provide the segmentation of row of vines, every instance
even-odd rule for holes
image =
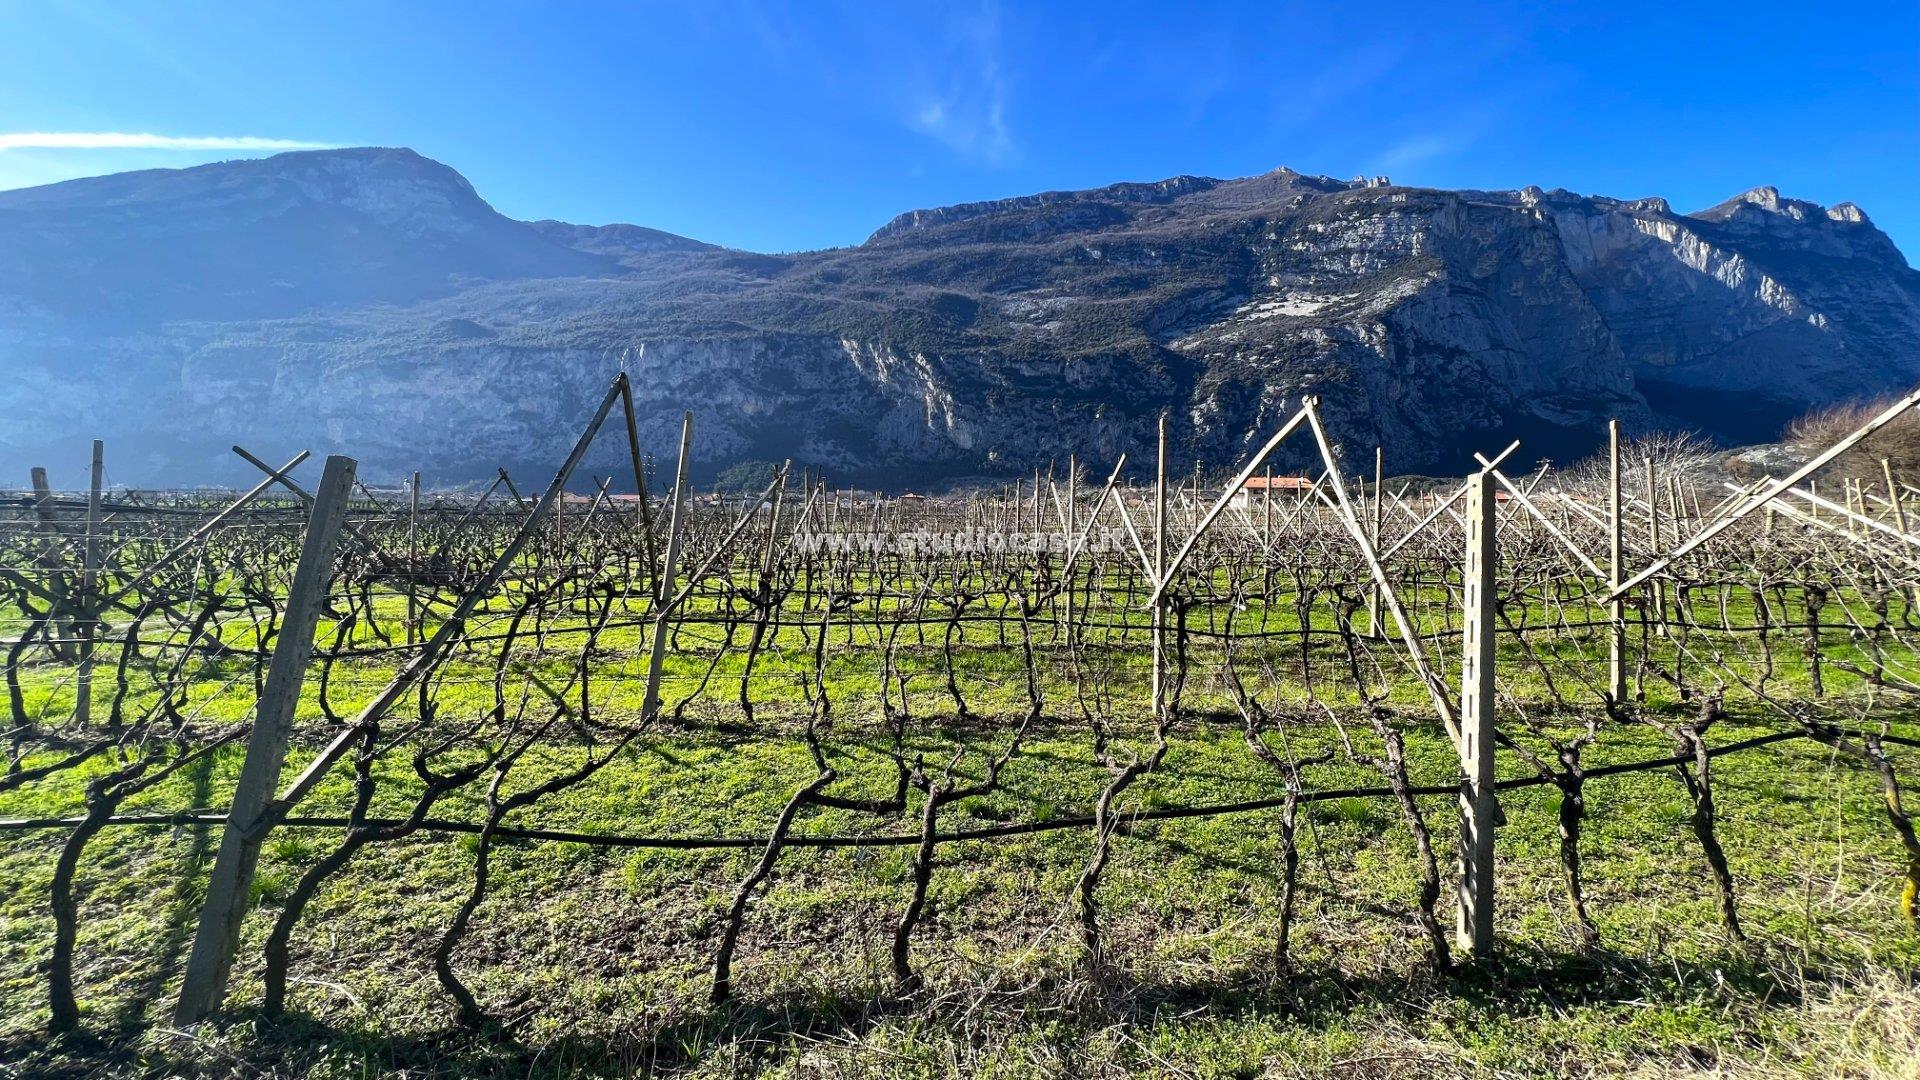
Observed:
[[[626,391],[620,382],[547,489],[524,494],[506,474],[484,493],[431,497],[354,488],[328,560],[289,755],[300,768],[252,828],[308,833],[312,852],[276,908],[255,910],[262,1011],[286,1012],[315,900],[369,849],[445,832],[471,837],[469,883],[423,957],[464,1026],[492,1018],[463,967],[462,944],[487,914],[498,844],[515,841],[753,852],[707,944],[705,992],[717,1003],[740,994],[734,960],[754,910],[796,848],[903,848],[910,869],[887,931],[887,968],[902,994],[927,983],[915,950],[933,902],[930,885],[969,841],[1068,829],[1086,836],[1067,906],[1086,971],[1097,976],[1114,962],[1103,916],[1103,875],[1132,828],[1156,819],[1277,811],[1280,851],[1273,963],[1286,969],[1303,864],[1301,811],[1319,800],[1379,799],[1412,839],[1419,891],[1407,919],[1437,970],[1457,964],[1446,895],[1455,867],[1431,818],[1462,778],[1414,768],[1408,741],[1443,739],[1457,712],[1466,525],[1460,487],[1399,485],[1338,459],[1309,402],[1284,432],[1317,439],[1311,483],[1246,491],[1278,437],[1233,478],[1176,482],[1132,479],[1126,463],[1062,464],[1000,490],[930,499],[851,496],[805,470],[779,469],[762,491],[702,495],[679,472],[662,477],[630,442],[632,498],[575,468]],[[1510,475],[1482,461],[1497,489],[1496,716],[1500,791],[1545,785],[1556,792],[1565,914],[1586,946],[1600,944],[1581,864],[1589,784],[1628,772],[1668,772],[1692,809],[1687,821],[1726,936],[1743,939],[1739,887],[1718,839],[1715,764],[1800,738],[1826,746],[1885,798],[1886,823],[1906,853],[1903,917],[1914,919],[1920,843],[1904,802],[1896,751],[1916,746],[1912,707],[1920,688],[1920,539],[1906,521],[1914,493],[1889,471],[1820,496],[1817,479],[1734,484],[1691,462],[1627,444],[1619,463]],[[199,805],[153,807],[145,797],[195,765],[236,757],[249,737],[281,638],[316,496],[295,477],[293,462],[247,493],[23,492],[0,512],[8,753],[0,794],[76,782],[79,813],[0,820],[0,844],[56,835],[42,976],[53,1030],[79,1027],[88,845],[108,828],[234,828],[219,790]],[[753,834],[640,835],[543,816],[647,740],[696,730],[802,747],[812,771]],[[1271,783],[1267,798],[1209,805],[1144,804],[1133,794],[1202,725],[1230,728]],[[1040,735],[1070,737],[1102,782],[1084,803],[985,825],[955,823],[954,808],[1000,794]]]

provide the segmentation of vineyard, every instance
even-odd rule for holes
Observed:
[[[1069,461],[996,490],[929,499],[853,493],[789,464],[750,491],[698,492],[688,480],[696,417],[658,468],[642,451],[623,374],[543,489],[509,475],[465,496],[369,490],[348,458],[269,464],[246,493],[130,492],[105,484],[99,443],[87,489],[54,490],[43,475],[0,508],[8,767],[0,779],[0,1073],[154,1074],[1233,1075],[1726,1071],[1909,1076],[1920,1051],[1920,840],[1906,800],[1920,743],[1920,495],[1875,448],[1920,402],[1909,395],[1777,475],[1733,476],[1669,441],[1627,442],[1572,468],[1507,471],[1516,446],[1439,485],[1390,482],[1381,456],[1344,457],[1308,398],[1225,476],[1172,476],[1164,442],[1113,462]],[[581,466],[595,446],[619,445],[630,473],[591,477]],[[1274,475],[1283,445],[1318,462],[1296,479]]]

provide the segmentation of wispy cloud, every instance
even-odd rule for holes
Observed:
[[[1460,131],[1451,132],[1418,134],[1402,140],[1386,149],[1377,158],[1379,166],[1386,169],[1404,168],[1432,159],[1450,156],[1468,149],[1476,139],[1472,133]]]
[[[999,59],[999,14],[996,4],[989,3],[958,17],[952,39],[958,51],[947,75],[945,88],[920,100],[907,118],[909,127],[940,140],[956,152],[980,158],[990,164],[1000,164],[1014,155],[1016,147],[1007,119],[1008,81]]]
[[[212,150],[249,151],[322,149],[330,148],[332,144],[308,141],[246,136],[168,136],[146,133],[97,132],[0,132],[0,151],[19,149],[130,149],[208,151]]]
[[[1293,130],[1324,119],[1330,114],[1386,87],[1409,57],[1413,47],[1405,43],[1389,40],[1377,40],[1349,49],[1323,53],[1318,66],[1309,68],[1301,80],[1285,80],[1273,89],[1278,107],[1277,125],[1281,130]]]

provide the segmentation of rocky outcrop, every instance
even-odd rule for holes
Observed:
[[[1762,187],[1696,215],[1674,215],[1662,205],[1624,204],[1560,194],[1544,205],[1562,236],[1570,263],[1632,362],[1639,386],[1659,403],[1679,390],[1726,396],[1748,411],[1770,405],[1777,414],[1791,415],[1815,403],[1911,384],[1918,376],[1914,347],[1920,337],[1920,280],[1886,237],[1851,203],[1827,210]],[[1771,431],[1741,431],[1739,437],[1766,437]]]
[[[1011,474],[1066,457],[1143,456],[1158,414],[1172,413],[1180,466],[1229,467],[1309,393],[1321,395],[1331,437],[1360,456],[1383,444],[1393,471],[1454,471],[1517,436],[1531,455],[1565,458],[1594,446],[1607,418],[1698,426],[1732,440],[1763,438],[1807,405],[1920,382],[1920,278],[1856,206],[1817,207],[1762,188],[1695,215],[1676,214],[1661,199],[1616,200],[1557,191],[1453,192],[1276,172],[1232,182],[1189,177],[902,214],[859,247],[776,257],[726,250],[642,227],[513,222],[496,214],[450,170],[404,151],[346,151],[87,181],[1,195],[0,256],[0,354],[14,418],[0,436],[5,468],[83,459],[86,436],[111,437],[119,480],[140,483],[235,479],[225,447],[354,452],[373,478],[421,468],[442,484],[552,466],[615,370],[633,374],[648,447],[668,452],[683,408],[697,411],[699,465],[708,474],[736,460],[794,458],[855,482],[898,485]],[[618,474],[625,452],[611,444],[592,466]]]

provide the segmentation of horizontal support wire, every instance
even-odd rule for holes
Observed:
[[[767,837],[670,837],[598,833],[499,825],[491,831],[495,837],[613,847],[687,850],[764,848]],[[1282,808],[1290,799],[1284,796],[1188,807],[1163,807],[1115,815],[1131,823],[1212,817]],[[936,833],[935,843],[954,843],[1091,827],[1097,823],[1092,815],[1074,816]],[[787,836],[785,846],[823,848],[894,847],[921,843],[920,834],[903,834]],[[102,822],[107,826],[172,826],[225,824],[225,815],[204,808],[178,811],[117,815]],[[1690,764],[1696,759],[1691,753],[1583,769],[1579,777],[1588,780]],[[1299,805],[1344,799],[1394,797],[1392,787],[1372,786],[1300,791],[1291,800]],[[1707,749],[1709,757],[1719,757],[1788,741],[1816,737],[1810,731],[1778,731]],[[0,819],[0,832],[72,828],[86,820],[74,818]],[[356,825],[349,817],[334,815],[285,817],[276,826],[303,828],[344,828]],[[482,823],[426,818],[414,830],[429,833],[479,834]],[[1496,781],[1496,791],[1518,790],[1556,783],[1552,776],[1536,775]],[[1459,785],[1417,785],[1406,790],[1414,796],[1456,796]],[[368,817],[357,823],[362,828],[391,828],[405,824],[405,819]],[[1878,734],[1883,742],[1920,748],[1920,739]]]

